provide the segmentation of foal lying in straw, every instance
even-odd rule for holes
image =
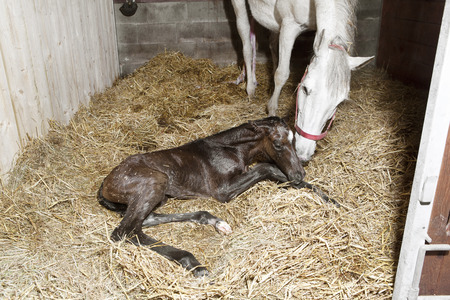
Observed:
[[[176,148],[130,156],[113,169],[103,182],[98,193],[99,202],[105,207],[121,214],[123,218],[120,224],[111,234],[111,239],[117,241],[125,238],[133,244],[151,246],[152,250],[192,271],[195,276],[206,276],[208,272],[191,253],[162,243],[143,233],[142,228],[164,223],[190,221],[214,226],[219,233],[228,234],[232,232],[231,227],[224,221],[205,211],[175,214],[157,214],[153,212],[155,208],[164,204],[169,197],[184,199],[195,197],[213,197],[221,202],[227,202],[248,189],[259,181],[266,180],[285,182],[296,188],[311,188],[325,200],[338,204],[312,185],[303,181],[305,173],[300,160],[296,154],[293,143],[293,134],[284,121],[275,116],[263,119],[249,122],[205,138],[196,140]]]

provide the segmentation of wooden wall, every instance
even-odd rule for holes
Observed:
[[[421,87],[428,88],[430,83],[433,69],[436,50],[440,29],[445,0],[384,0],[383,3],[379,45],[377,60],[377,65],[384,68],[396,78],[408,83],[413,83]]]
[[[0,177],[4,175],[10,168],[14,158],[30,137],[35,137],[45,134],[48,129],[48,119],[52,119],[66,124],[77,110],[80,104],[87,104],[92,94],[99,92],[110,86],[118,76],[118,59],[113,4],[111,0],[83,0],[71,1],[49,0],[19,0],[15,1],[3,1],[0,13]]]

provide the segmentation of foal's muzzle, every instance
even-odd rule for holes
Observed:
[[[303,168],[300,163],[300,169],[295,172],[288,174],[288,180],[295,184],[300,184],[303,180],[306,174],[305,170]]]

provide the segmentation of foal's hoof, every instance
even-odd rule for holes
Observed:
[[[232,230],[229,224],[224,221],[219,221],[214,225],[216,229],[219,233],[225,234],[223,235],[228,235],[232,233]]]
[[[194,276],[198,278],[204,277],[209,275],[209,274],[208,270],[204,267],[198,267],[192,270]]]
[[[337,201],[332,198],[329,198],[329,202],[330,202],[334,205],[336,206],[334,207],[340,208],[341,206]]]

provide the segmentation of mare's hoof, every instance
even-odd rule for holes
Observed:
[[[204,267],[198,267],[192,270],[194,276],[198,278],[204,277],[209,275],[209,274],[208,270]]]
[[[223,235],[228,235],[232,233],[232,230],[229,224],[224,221],[219,221],[214,225],[216,229],[219,233],[225,234]]]

